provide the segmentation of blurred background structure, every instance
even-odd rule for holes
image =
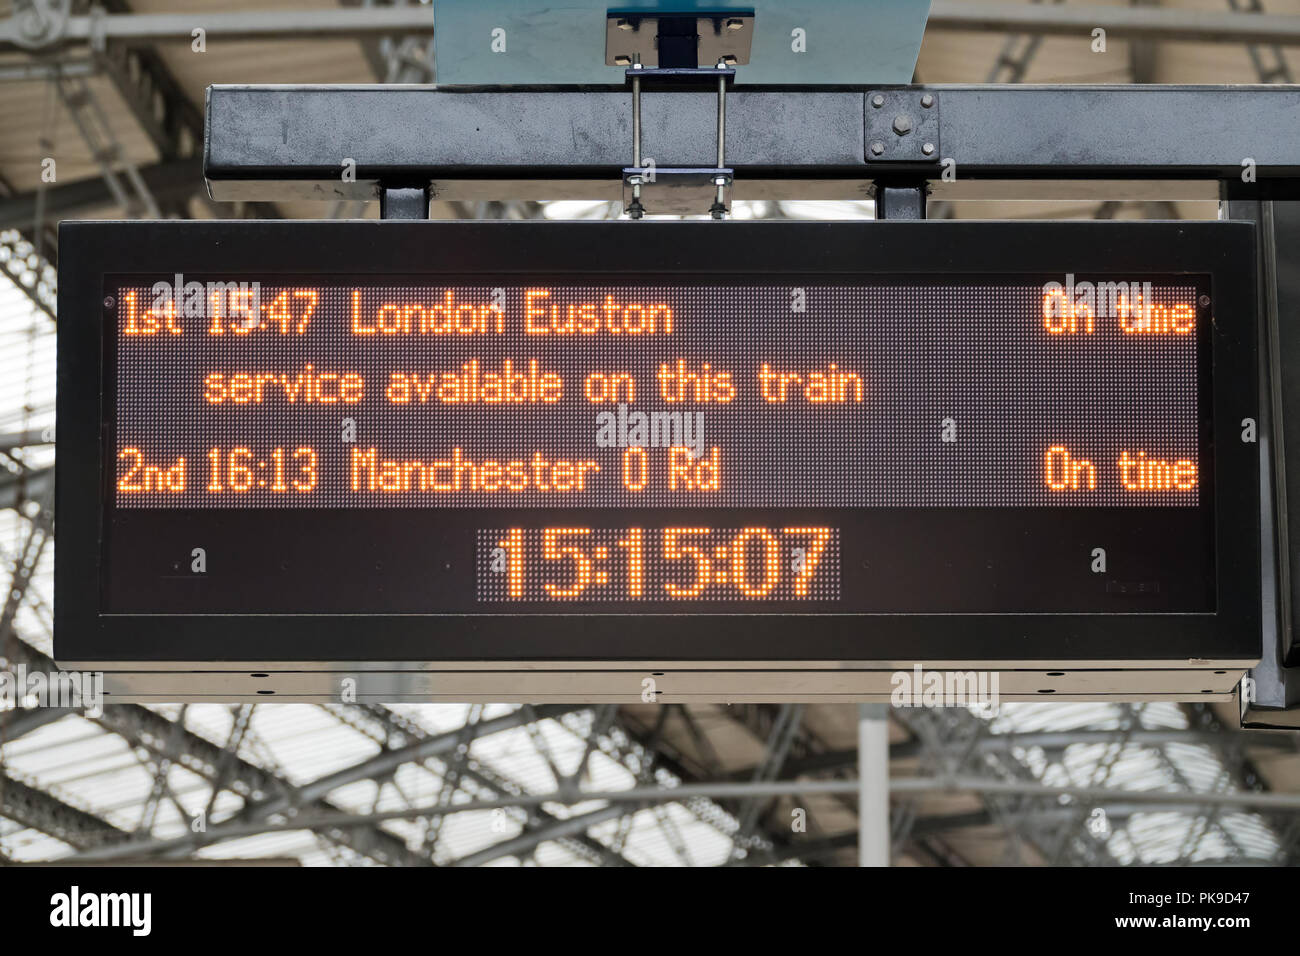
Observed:
[[[851,865],[857,861],[857,710],[853,705],[318,705],[110,704],[99,718],[49,708],[0,710],[0,863],[61,859],[245,859],[347,865]],[[44,18],[91,16],[90,3],[0,0],[0,593],[0,668],[51,668],[57,222],[72,218],[375,218],[377,203],[212,203],[201,172],[204,90],[211,83],[427,83],[432,75],[432,38],[337,27],[336,11],[373,5],[359,0],[276,0],[282,23],[272,31],[209,40],[201,53],[186,39],[131,37],[40,46]],[[993,718],[961,710],[892,710],[889,718],[892,858],[897,865],[1291,864],[1300,853],[1300,738],[1291,733],[1239,732],[1232,704],[1009,703]],[[980,0],[936,2],[915,77],[927,83],[1293,83],[1300,68],[1300,16],[1271,43],[1180,33],[1110,36],[1105,53],[1093,52],[1088,35],[1047,35],[1048,0],[1025,4],[1012,33],[994,32]],[[930,218],[1216,218],[1216,184],[1186,183],[1160,201],[932,201]],[[434,218],[568,219],[618,217],[607,202],[433,202]],[[1216,14],[1300,14],[1300,0],[1136,0],[1131,4],[1087,0],[1088,7]],[[735,218],[873,218],[870,202],[736,202]],[[255,0],[103,0],[113,14],[232,15],[266,7]]]

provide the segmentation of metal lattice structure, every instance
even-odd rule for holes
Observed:
[[[98,716],[62,708],[0,710],[0,861],[270,858],[345,865],[817,865],[853,863],[857,847],[858,713],[852,705],[318,705],[108,704]],[[62,217],[374,217],[365,204],[258,203],[219,207],[204,196],[198,154],[202,138],[202,91],[208,82],[426,82],[432,74],[431,38],[383,29],[397,19],[325,30],[338,10],[393,4],[307,2],[288,19],[321,25],[309,39],[284,37],[286,55],[267,64],[276,25],[263,18],[229,44],[194,54],[185,43],[115,36],[51,47],[0,41],[0,123],[7,146],[0,161],[0,667],[52,671],[52,603],[56,221]],[[1291,733],[1243,733],[1223,704],[1007,704],[994,718],[958,709],[895,709],[890,716],[891,840],[894,861],[926,865],[1292,863],[1300,852],[1300,745]],[[1298,32],[1207,39],[1189,27],[1190,44],[1168,44],[1157,30],[1139,30],[1102,61],[1061,31],[1051,2],[1034,4],[1002,26],[1013,33],[970,33],[982,4],[938,3],[917,73],[928,81],[1293,82]],[[932,204],[930,216],[1214,216],[1212,193],[1204,201]],[[607,218],[620,213],[611,203],[433,202],[433,215],[462,218]],[[871,218],[869,203],[737,202],[738,218]],[[21,18],[52,16],[59,5],[30,0],[9,5],[6,38],[17,35]],[[153,13],[162,3],[112,0],[112,14]],[[1259,15],[1260,1],[1230,0],[1223,14]],[[231,17],[261,5],[243,1],[220,6]],[[90,4],[77,0],[65,15],[88,18]],[[1300,11],[1293,2],[1269,4],[1268,14]],[[57,176],[42,177],[44,159],[56,160]]]

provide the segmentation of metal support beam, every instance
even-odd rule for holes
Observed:
[[[115,204],[115,198],[102,178],[94,178],[53,185],[44,190],[44,214],[47,219],[73,218],[87,210]],[[139,168],[139,175],[151,195],[160,202],[188,198],[202,190],[202,180],[197,158],[167,161]],[[0,199],[0,229],[30,229],[35,219],[38,195],[34,191]]]
[[[38,228],[30,226],[22,232],[15,230],[0,230],[0,273],[5,274],[32,303],[52,318],[56,318],[57,296],[57,273],[53,255],[57,250],[56,232],[50,231],[47,220]],[[36,253],[37,245],[34,239],[40,237],[41,254]]]
[[[0,776],[0,815],[51,836],[79,850],[85,850],[119,844],[130,838],[129,834],[97,816],[67,803],[47,793],[7,776]]]
[[[428,218],[429,206],[429,194],[426,188],[389,187],[382,189],[380,200],[380,219],[420,220]]]
[[[307,801],[319,798],[343,785],[390,774],[404,763],[422,760],[451,752],[463,743],[463,734],[457,730],[414,742],[404,747],[388,749],[373,757],[300,786],[293,795],[251,805],[238,815],[244,819],[270,816],[293,808],[294,800]],[[530,710],[523,708],[476,725],[476,737],[519,727],[532,720],[557,716],[583,708],[587,705],[547,705]]]
[[[1248,45],[1247,50],[1260,81],[1264,83],[1293,83],[1294,79],[1285,53],[1278,44],[1261,45],[1252,43]],[[1228,0],[1228,4],[1234,11],[1252,14],[1260,14],[1264,12],[1261,0]]]
[[[1156,82],[1156,70],[1157,44],[1155,38],[1134,37],[1129,39],[1128,62],[1131,82],[1137,84],[1148,84]],[[1159,0],[1129,0],[1131,6],[1151,8],[1159,5]]]
[[[477,866],[507,856],[525,856],[545,841],[584,834],[592,826],[623,816],[630,808],[618,803],[603,808],[563,820],[558,820],[548,826],[531,830],[515,838],[496,844],[457,860],[453,865],[457,867],[468,867]]]
[[[0,228],[0,258],[6,259],[2,266],[20,290],[51,317],[55,317],[57,290],[57,224],[45,214],[41,190],[31,194],[34,198],[30,219],[16,227]],[[0,205],[17,195],[12,186],[4,177],[0,175]],[[37,267],[33,269],[25,259],[33,253],[38,256]]]
[[[458,730],[417,741],[405,747],[390,749],[357,764],[297,787],[278,786],[261,790],[260,796],[248,799],[244,808],[229,818],[210,825],[205,833],[193,833],[172,839],[119,848],[112,855],[130,856],[134,853],[159,853],[196,848],[229,838],[229,833],[240,832],[252,825],[255,832],[279,827],[265,822],[278,815],[288,814],[287,819],[295,821],[299,814],[307,818],[314,805],[323,802],[326,794],[346,784],[388,776],[404,763],[422,760],[450,752],[460,745],[464,735]],[[522,709],[480,724],[478,733],[485,734],[513,728],[538,717],[554,716],[583,707],[579,705],[553,705],[537,708],[535,717]],[[226,759],[224,750],[215,744],[206,744],[211,753],[209,779]],[[416,856],[406,846],[405,842],[392,837],[402,846],[402,857]],[[502,795],[500,805],[525,805],[511,801],[520,799]],[[294,825],[289,829],[303,829],[310,825]],[[420,864],[429,862],[421,857]]]
[[[69,43],[116,40],[136,45],[172,42],[189,43],[196,23],[207,31],[207,43],[271,39],[285,41],[344,36],[350,38],[397,34],[430,34],[434,28],[433,9],[423,6],[315,9],[309,17],[296,10],[206,11],[202,13],[111,14],[104,16],[74,16],[47,23],[25,23],[25,18],[11,17],[0,23],[0,50]],[[1118,37],[1149,36],[1168,40],[1220,43],[1261,43],[1300,44],[1300,22],[1293,16],[1171,9],[1137,9],[1088,5],[1053,7],[1005,2],[965,2],[933,0],[927,31],[954,30],[1005,33],[1030,33],[1087,38],[1096,26]]]
[[[1292,317],[1300,300],[1300,268],[1282,250],[1294,249],[1300,230],[1300,203],[1273,201],[1253,195],[1249,188],[1231,180],[1224,183],[1220,215],[1254,224],[1259,255],[1257,287],[1261,350],[1259,415],[1262,587],[1264,635],[1262,661],[1250,674],[1255,694],[1242,697],[1242,723],[1249,727],[1291,729],[1300,728],[1300,665],[1300,631],[1296,630],[1300,612],[1292,599],[1299,569],[1293,565],[1300,541],[1289,518],[1289,503],[1300,498],[1300,470],[1289,466],[1287,448],[1300,442],[1300,382],[1295,361],[1287,361],[1300,347]]]
[[[1212,707],[1206,704],[1182,704],[1181,708],[1187,716],[1189,727],[1200,728],[1209,744],[1213,746],[1227,774],[1227,778],[1234,787],[1244,790],[1266,791],[1270,789],[1267,778],[1247,750],[1254,740],[1264,735],[1241,733],[1223,722]],[[1271,829],[1281,845],[1284,854],[1283,865],[1294,865],[1294,856],[1299,848],[1293,843],[1288,846],[1287,835],[1295,823],[1291,818],[1261,813],[1262,822]],[[1296,741],[1278,734],[1274,739],[1290,746],[1291,754],[1296,752]]]
[[[876,183],[875,198],[876,219],[900,220],[922,220],[926,218],[927,188],[924,183],[917,185],[901,185],[885,181]]]
[[[889,725],[888,706],[883,704],[859,704],[858,709],[858,787],[859,867],[884,867],[889,865],[891,848],[890,833]]]
[[[496,793],[516,794],[524,792],[525,788],[496,769],[480,756],[470,759],[470,747],[477,736],[479,720],[475,717],[459,729],[460,742],[452,753],[431,758],[441,763],[442,784],[438,803],[450,803],[463,778]],[[354,708],[343,704],[326,708],[355,727],[356,723],[351,719],[358,710],[384,727],[385,738],[395,734],[405,741],[424,740],[434,735],[414,721],[382,705],[370,704]],[[559,836],[554,839],[577,855],[594,862],[623,867],[632,864],[600,842],[583,833],[572,837]],[[531,810],[524,829],[529,832],[550,827],[557,819],[539,806]],[[431,830],[425,835],[424,846],[431,853],[443,818],[436,817],[430,820]]]
[[[865,198],[874,181],[930,182],[957,195],[981,180],[1017,180],[1018,198],[1034,198],[1031,180],[1097,180],[1093,193],[1116,181],[1240,179],[1243,159],[1251,158],[1260,184],[1300,178],[1300,88],[1282,86],[1191,87],[1187,86],[1034,87],[1016,84],[996,86],[920,86],[908,88],[909,97],[934,97],[935,152],[901,161],[890,149],[874,160],[870,148],[887,130],[867,141],[868,91],[734,91],[728,95],[727,165],[735,169],[737,199]],[[424,87],[212,87],[208,91],[208,130],[204,170],[214,199],[378,199],[382,184],[430,185],[433,199],[618,199],[631,136],[632,97],[628,91],[455,92]],[[708,92],[644,92],[642,149],[661,165],[710,167],[715,161],[712,98]],[[356,182],[344,182],[339,172],[344,157],[356,162]],[[942,182],[946,157],[956,161],[955,182]],[[527,163],[520,161],[519,142],[529,143]]]
[[[95,52],[95,63],[113,82],[125,102],[163,159],[188,158],[199,152],[203,140],[204,124],[202,112],[191,101],[157,50],[148,48],[132,49],[118,43],[106,43],[103,49]],[[111,14],[127,14],[131,12],[128,0],[103,0],[102,6]]]
[[[0,434],[0,452],[6,452],[39,445],[48,445],[53,443],[53,436],[45,429],[28,429],[23,431]]]
[[[504,795],[433,806],[417,806],[368,813],[306,812],[287,820],[264,820],[231,825],[205,835],[205,845],[265,833],[307,829],[341,831],[356,827],[373,827],[386,822],[482,811],[508,807],[531,807],[550,803],[572,806],[592,801],[638,806],[685,802],[694,798],[715,799],[858,793],[858,780],[686,784],[676,787],[646,786],[614,791],[559,791],[537,794]],[[968,793],[1001,796],[1020,796],[1080,805],[1104,805],[1112,800],[1140,806],[1196,808],[1207,806],[1242,809],[1258,808],[1300,814],[1300,794],[1228,791],[1196,792],[1090,787],[1059,787],[1031,780],[1011,780],[968,775],[899,778],[890,782],[890,794],[897,799],[915,799],[929,795]],[[158,853],[180,844],[181,838],[140,844],[135,841],[79,854],[78,860],[102,860]]]
[[[138,46],[172,42],[190,44],[195,27],[206,30],[206,43],[265,40],[288,41],[336,37],[355,38],[396,33],[431,34],[434,28],[434,12],[430,5],[313,10],[307,15],[296,9],[211,10],[179,13],[125,13],[48,18],[43,22],[12,16],[0,21],[0,50],[17,49],[27,51],[35,47],[81,42],[94,44],[116,41]]]
[[[0,509],[16,508],[25,501],[41,498],[54,483],[54,467],[13,475],[0,472]]]
[[[751,772],[750,779],[755,783],[779,778],[783,767],[800,728],[804,707],[800,704],[785,704],[780,706],[766,741],[764,758]],[[740,809],[739,818],[740,825],[735,838],[736,850],[749,850],[750,837],[758,825],[767,806],[764,800],[746,800]]]
[[[1072,4],[1057,6],[1011,2],[968,2],[964,0],[933,0],[926,31],[949,30],[1048,35],[1074,37],[1086,45],[1093,29],[1102,28],[1113,37],[1213,43],[1267,43],[1294,44],[1300,42],[1300,18],[1287,15],[1245,14],[1215,11],[1145,7],[1120,7]]]
[[[264,799],[274,794],[287,794],[290,801],[294,800],[295,789],[291,783],[277,774],[237,757],[228,757],[224,748],[183,728],[178,731],[176,723],[140,704],[111,704],[104,707],[102,716],[95,720],[101,727],[122,737],[130,746],[142,748],[155,756],[173,761],[205,779],[216,780],[224,763],[228,768],[226,787],[246,801]],[[331,841],[384,864],[428,865],[427,859],[409,849],[401,838],[373,826],[359,825],[353,827],[327,829],[326,834]],[[12,663],[22,663],[30,669],[52,672],[59,668],[53,659],[33,648],[11,632],[0,634],[0,656]],[[341,812],[337,806],[324,799],[299,802],[305,811],[320,813]]]
[[[429,35],[396,36],[368,36],[359,41],[376,81],[383,83],[429,83],[434,81],[434,51],[432,39]],[[372,8],[403,6],[404,0],[341,0],[340,5],[346,8]],[[414,5],[415,0],[407,0],[406,5]]]
[[[56,79],[55,87],[70,117],[100,169],[101,175],[115,203],[131,218],[160,218],[161,214],[155,200],[141,176],[138,167],[121,145],[117,130],[100,103],[91,86],[84,78]]]
[[[1023,81],[1029,67],[1041,45],[1043,36],[1037,33],[1012,35],[1007,37],[999,54],[985,81],[989,83],[1019,83]],[[1035,4],[1044,0],[1030,0]],[[1057,4],[1063,0],[1051,0]]]
[[[27,734],[76,712],[72,709],[53,707],[38,707],[36,708],[17,708],[0,714],[0,747],[12,742]]]

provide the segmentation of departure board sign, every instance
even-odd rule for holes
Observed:
[[[343,630],[325,626],[331,659],[563,659],[603,645],[597,659],[655,659],[655,641],[672,660],[745,658],[747,625],[761,633],[762,659],[881,659],[885,630],[897,660],[910,618],[926,633],[945,620],[945,649],[998,620],[1034,621],[1031,631],[1070,638],[1073,657],[1115,657],[1107,641],[1131,632],[1184,658],[1216,656],[1173,649],[1177,631],[1245,646],[1217,623],[1228,610],[1249,630],[1251,537],[1224,527],[1225,508],[1246,528],[1259,471],[1248,424],[1256,407],[1249,235],[1242,230],[1164,225],[874,224],[355,224],[87,224],[65,230],[63,262],[94,273],[60,285],[79,304],[60,328],[60,386],[88,396],[84,374],[97,380],[93,406],[60,393],[60,425],[92,438],[74,481],[95,493],[96,614],[151,631],[135,655],[165,654],[167,626],[241,616],[215,657],[296,659],[327,651],[287,638],[306,621],[386,621],[339,654]],[[1088,645],[1102,615],[1128,623]],[[1061,650],[1019,646],[1017,657],[1055,659]],[[71,505],[60,447],[60,508]]]

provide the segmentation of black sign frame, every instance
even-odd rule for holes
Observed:
[[[1249,225],[1229,223],[1070,222],[684,223],[193,222],[85,223],[61,225],[56,578],[56,656],[72,661],[302,661],[481,662],[488,666],[525,662],[730,661],[819,662],[1122,662],[1241,663],[1260,658],[1259,446],[1235,440],[1258,409],[1254,239]],[[104,276],[133,273],[348,273],[448,275],[482,272],[489,256],[494,274],[692,274],[900,274],[955,273],[1208,274],[1215,318],[1212,332],[1216,612],[1203,614],[889,614],[601,616],[597,607],[574,615],[353,615],[108,614],[103,610],[101,549],[105,512],[104,446],[112,439],[104,406]]]

